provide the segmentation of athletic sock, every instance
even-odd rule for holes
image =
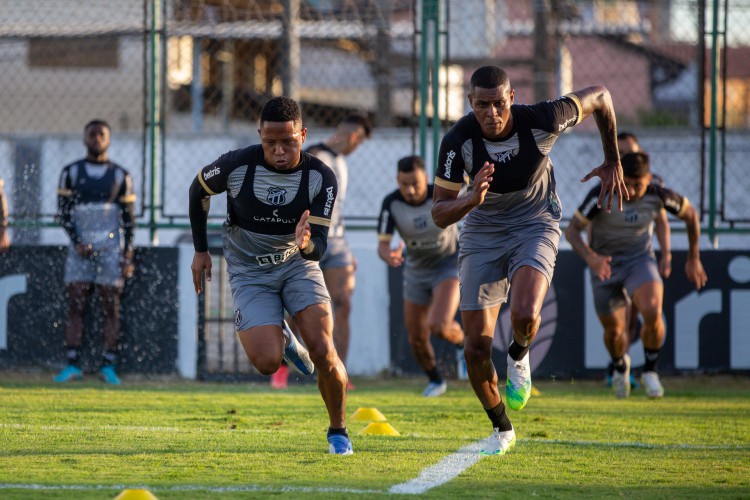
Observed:
[[[504,403],[501,401],[498,405],[493,408],[485,410],[492,423],[493,427],[498,429],[499,431],[503,432],[512,430],[512,425],[507,415]]]
[[[442,383],[443,381],[438,369],[437,366],[432,369],[428,371],[425,372],[427,375],[431,383]]]
[[[103,366],[106,366],[115,365],[117,360],[118,355],[117,352],[108,350],[104,352],[103,359]]]
[[[347,429],[346,427],[342,428],[337,428],[329,427],[327,432],[327,436],[336,435],[342,435],[348,438],[348,434]]]
[[[644,372],[656,372],[659,359],[660,349],[654,350],[644,348],[645,354],[645,363],[643,369]]]
[[[508,349],[508,353],[513,360],[518,361],[522,359],[529,351],[529,346],[522,346],[513,340],[510,345]]]
[[[626,368],[624,357],[619,357],[621,358],[613,358],[612,363],[614,367],[614,368],[617,372],[624,373]]]
[[[66,357],[69,365],[74,366],[78,366],[78,361],[80,357],[82,352],[81,347],[77,346],[67,346],[66,349]]]

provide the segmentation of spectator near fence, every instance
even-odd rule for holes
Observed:
[[[87,149],[87,156],[63,168],[58,187],[58,218],[70,238],[64,276],[68,305],[68,313],[65,337],[68,364],[53,380],[63,383],[81,379],[83,375],[79,362],[82,351],[85,312],[93,291],[96,290],[103,315],[104,350],[100,376],[109,384],[121,384],[116,369],[119,347],[120,330],[119,307],[125,279],[130,278],[134,271],[133,224],[135,195],[131,176],[124,168],[109,160],[108,155],[111,131],[110,126],[103,120],[93,120],[84,127],[84,143]]]

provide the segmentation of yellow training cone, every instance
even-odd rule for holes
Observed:
[[[355,422],[384,422],[388,419],[376,408],[358,408],[355,412],[350,418],[350,421]]]
[[[537,397],[537,396],[541,396],[541,392],[534,386],[532,384],[530,392],[532,394],[530,395]]]
[[[399,432],[389,424],[385,422],[371,422],[358,434],[363,435],[381,435],[396,436],[400,436]]]
[[[114,500],[159,500],[149,490],[145,489],[124,489]]]

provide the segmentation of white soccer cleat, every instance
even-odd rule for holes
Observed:
[[[442,381],[440,382],[430,382],[426,388],[423,392],[423,397],[437,397],[442,395],[446,392],[447,388],[447,381]]]
[[[531,373],[529,361],[529,351],[521,360],[515,361],[508,354],[507,361],[506,399],[509,407],[514,410],[522,410],[528,401],[531,394]]]
[[[662,398],[664,394],[664,389],[660,381],[659,374],[653,371],[643,372],[641,376],[641,382],[645,389],[646,395],[650,398]]]
[[[623,357],[625,365],[625,372],[620,372],[616,368],[612,376],[612,386],[618,399],[624,399],[628,397],[631,389],[630,376],[630,370],[631,362],[629,354],[625,354]]]
[[[299,373],[303,375],[311,375],[314,371],[314,365],[306,348],[301,343],[297,341],[293,333],[284,320],[282,327],[283,334],[285,338],[286,345],[284,351],[284,357],[289,367],[293,368]]]
[[[483,455],[505,455],[511,447],[513,447],[516,441],[516,437],[514,429],[513,430],[500,432],[498,428],[494,428],[493,434],[483,442],[483,449],[479,452]]]

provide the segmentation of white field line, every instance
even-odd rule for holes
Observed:
[[[255,485],[233,486],[215,486],[183,485],[168,487],[154,487],[130,485],[68,485],[0,483],[0,490],[9,489],[36,490],[118,490],[144,488],[153,492],[164,491],[188,491],[217,493],[230,492],[267,492],[272,493],[283,492],[371,494],[420,494],[450,481],[484,457],[478,452],[484,447],[485,439],[466,446],[443,458],[440,462],[423,470],[417,478],[392,486],[388,491],[330,487],[317,488],[300,486],[290,486],[276,487]],[[563,440],[536,438],[526,438],[516,443],[532,443],[584,447],[653,449],[660,450],[750,450],[750,445],[736,445],[724,444],[714,445],[668,444],[664,445],[635,442],[605,442],[574,440]],[[41,428],[55,430],[86,430],[95,429],[130,430],[163,432],[166,428],[169,431],[184,431],[184,428],[172,428],[125,426],[75,427],[61,426],[37,426],[17,424],[3,424],[0,428]]]

